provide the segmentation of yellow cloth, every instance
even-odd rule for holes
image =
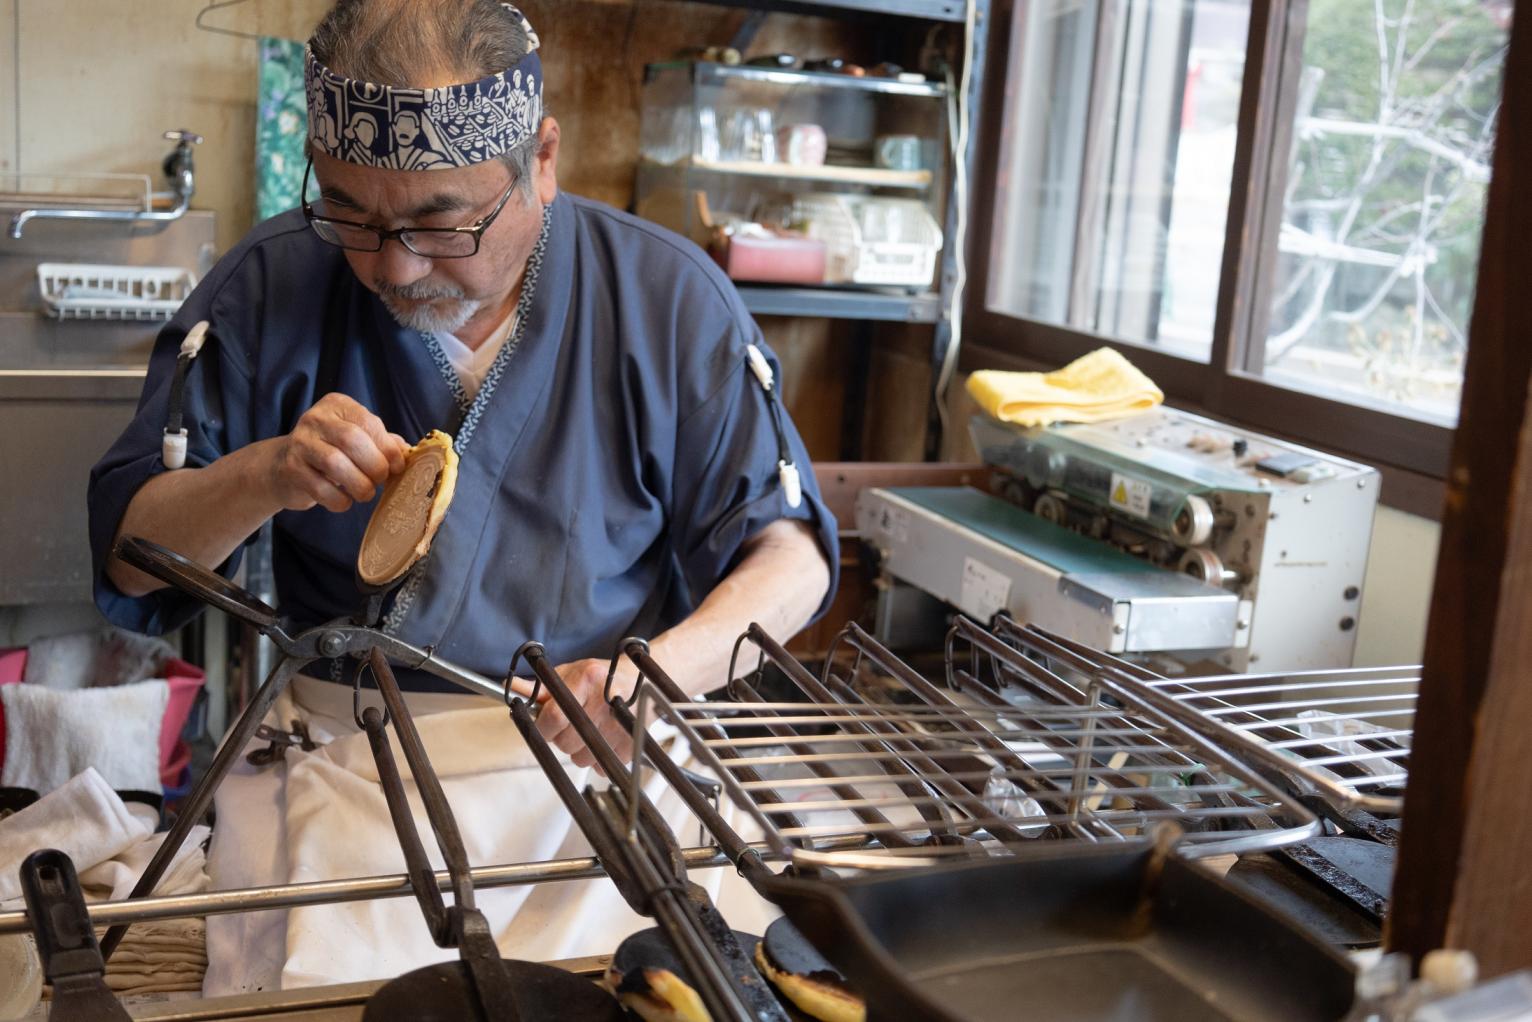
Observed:
[[[1025,426],[1044,426],[1056,422],[1096,422],[1146,411],[1162,403],[1164,394],[1151,380],[1114,349],[1102,347],[1078,359],[1063,368],[1050,373],[983,370],[973,373],[967,381],[968,392],[988,414],[1003,421]]]

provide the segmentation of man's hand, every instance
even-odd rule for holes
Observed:
[[[626,764],[633,750],[631,734],[617,722],[603,696],[609,664],[608,660],[586,659],[559,666],[556,671],[598,728],[602,736]],[[595,765],[595,758],[560,708],[544,689],[539,694],[544,701],[537,722],[538,731],[556,747],[571,755],[575,765],[582,767]],[[619,664],[612,688],[612,696],[626,699],[631,693],[636,680],[636,672],[631,663],[623,659]]]
[[[332,392],[303,414],[291,434],[258,441],[223,455],[203,468],[184,468],[157,474],[144,483],[128,504],[116,534],[140,536],[169,547],[209,569],[215,569],[262,524],[283,509],[306,510],[318,504],[338,513],[371,498],[392,473],[402,471],[408,446],[402,438],[387,431],[380,419],[349,397]],[[135,598],[163,588],[165,584],[113,557],[106,565],[107,576],[123,594]]]
[[[726,682],[734,640],[754,621],[783,642],[803,626],[821,601],[830,581],[829,564],[811,528],[799,520],[778,520],[748,539],[742,560],[686,620],[650,641],[651,654],[683,691],[696,696]],[[626,763],[632,752],[631,735],[617,724],[602,697],[609,662],[602,658],[571,662],[555,669],[611,746]],[[592,765],[595,759],[555,703],[545,701],[538,719],[538,731],[581,766]],[[637,668],[626,657],[619,662],[611,693],[628,700],[637,681]],[[538,694],[547,700],[545,689]]]
[[[290,433],[270,443],[268,477],[273,498],[288,510],[308,510],[317,504],[333,512],[344,512],[355,502],[368,502],[392,474],[402,471],[408,443],[396,434],[389,432],[378,417],[350,397],[334,392],[326,395],[304,413]]]

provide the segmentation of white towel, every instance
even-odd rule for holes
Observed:
[[[113,991],[122,997],[174,991],[201,991],[207,964],[205,926],[201,918],[133,924],[107,964],[106,982]]]
[[[94,632],[77,632],[64,635],[35,640],[29,646],[22,680],[26,683],[61,691],[90,687],[100,638]]]
[[[91,900],[122,900],[128,898],[165,836],[162,832],[138,842],[112,858],[87,869],[77,869],[81,886]],[[153,894],[167,896],[197,893],[209,889],[209,880],[206,870],[205,844],[210,834],[210,827],[198,825],[193,827],[167,867]]]
[[[30,806],[0,821],[0,901],[21,897],[18,872],[22,862],[33,850],[55,848],[68,854],[80,873],[116,856],[147,837],[151,829],[132,814],[99,773],[89,767]]]
[[[165,639],[141,635],[117,628],[109,628],[67,634],[34,640],[29,646],[23,681],[56,690],[113,686],[149,679],[161,673],[161,665],[176,654],[173,648]]]
[[[45,795],[88,767],[94,767],[113,790],[160,792],[159,763],[159,738],[169,694],[167,681],[157,680],[109,688],[55,691],[29,684],[0,686],[6,717],[6,748],[4,765],[0,770],[0,786],[29,788]]]

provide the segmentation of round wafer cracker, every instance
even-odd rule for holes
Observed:
[[[389,480],[371,516],[358,553],[357,566],[358,577],[366,587],[383,587],[395,582],[425,555],[452,499],[456,479],[458,458],[449,435],[434,429],[406,453],[404,470]]]

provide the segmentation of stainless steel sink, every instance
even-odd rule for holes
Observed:
[[[196,210],[156,231],[122,225],[36,221],[19,240],[0,235],[0,437],[0,495],[0,605],[87,600],[91,594],[85,494],[89,470],[129,421],[141,392],[148,358],[160,323],[58,320],[46,317],[36,280],[38,263],[63,262],[185,267],[202,277],[213,260],[214,214]],[[0,195],[0,218],[8,218],[27,203]]]

